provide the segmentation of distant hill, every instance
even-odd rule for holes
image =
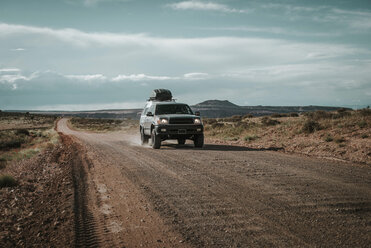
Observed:
[[[235,115],[245,115],[250,114],[257,116],[269,115],[279,113],[289,113],[293,112],[298,113],[321,110],[326,111],[335,111],[341,107],[312,106],[239,106],[227,100],[208,100],[192,106],[190,107],[195,111],[199,111],[202,117],[213,118],[220,118],[229,117]],[[139,119],[142,109],[111,109],[109,110],[83,111],[31,111],[27,110],[14,112],[28,112],[36,114],[48,114],[60,116],[73,116],[89,118],[126,119],[124,118]]]
[[[214,118],[218,118],[229,117],[235,115],[244,115],[251,114],[255,116],[271,115],[277,113],[289,113],[293,112],[298,113],[321,110],[326,111],[335,111],[341,107],[314,106],[239,106],[226,100],[208,100],[197,104],[190,107],[195,111],[199,111],[203,117]]]
[[[219,107],[226,108],[239,108],[241,107],[237,105],[228,101],[229,100],[208,100],[203,102],[202,102],[195,105],[192,107],[203,108],[221,108]]]

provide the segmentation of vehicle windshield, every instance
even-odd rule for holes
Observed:
[[[157,105],[156,108],[156,115],[173,114],[193,114],[193,113],[189,106],[184,104],[170,104],[168,105]]]

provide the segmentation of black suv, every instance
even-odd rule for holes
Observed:
[[[146,104],[140,118],[140,127],[141,141],[142,145],[147,144],[150,137],[153,149],[159,149],[162,141],[170,139],[176,139],[180,145],[184,145],[187,138],[193,140],[195,147],[203,147],[204,141],[204,136],[203,132],[204,128],[198,112],[194,114],[190,107],[186,104],[176,102],[172,100],[171,91],[160,89],[154,91],[153,95]],[[167,96],[163,97],[164,93],[165,92]]]

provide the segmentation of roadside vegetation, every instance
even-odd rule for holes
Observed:
[[[28,113],[18,113],[0,112],[0,187],[11,187],[16,185],[15,180],[11,175],[12,171],[11,164],[18,161],[29,158],[48,148],[49,149],[59,142],[58,135],[54,128],[54,124],[56,119],[54,116],[36,115],[32,115]]]
[[[300,153],[322,157],[334,158],[371,164],[371,109],[365,108],[366,109],[354,110],[340,109],[334,112],[317,111],[300,114],[295,113],[285,114],[275,114],[270,116],[260,117],[254,117],[250,115],[242,116],[233,116],[229,118],[204,119],[206,137],[212,142],[226,143],[242,145],[259,149],[278,149],[290,152]]]
[[[74,129],[88,131],[100,132],[115,131],[125,130],[137,128],[138,124],[138,121],[136,120],[127,119],[123,120],[113,119],[105,119],[87,118],[83,118],[75,117],[71,119],[70,118],[70,123]]]
[[[56,118],[55,116],[46,115],[38,114],[31,114],[28,112],[24,113],[12,112],[8,112],[0,111],[0,130],[23,129],[49,128],[54,125]]]

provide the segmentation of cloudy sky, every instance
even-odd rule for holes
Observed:
[[[371,1],[314,0],[310,1],[270,0],[199,0],[189,1],[155,0],[0,0],[0,109],[77,110],[142,107],[152,90],[156,88],[168,88],[179,101],[191,104],[210,99],[227,99],[239,105],[305,105],[362,106],[371,104]]]

